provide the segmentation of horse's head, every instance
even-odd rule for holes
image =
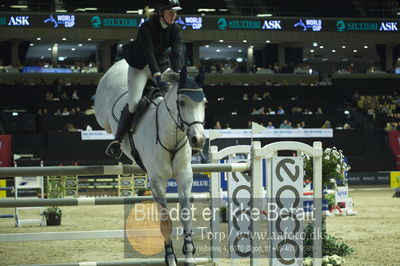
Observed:
[[[203,90],[200,84],[196,82],[193,78],[186,76],[186,71],[183,71],[180,76],[179,87],[177,93],[177,103],[178,113],[181,125],[184,130],[185,131],[192,149],[196,151],[200,151],[205,143],[204,125],[205,113],[205,108],[206,98]]]

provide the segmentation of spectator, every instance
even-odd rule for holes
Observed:
[[[55,116],[59,116],[62,115],[60,108],[58,108],[54,114]]]
[[[305,121],[301,121],[301,127],[304,128],[306,127]]]
[[[228,123],[225,124],[225,129],[231,129],[230,126],[230,124]]]
[[[252,98],[252,100],[261,100],[261,99],[257,93],[255,93]]]
[[[53,101],[52,93],[48,92],[46,92],[45,96],[45,100],[48,101]]]
[[[302,112],[302,108],[300,107],[292,107],[291,111],[292,109],[292,114],[297,114]]]
[[[350,124],[346,123],[345,123],[343,127],[344,130],[352,129]]]
[[[267,128],[270,129],[274,129],[275,128],[271,121],[269,122],[268,123]]]
[[[39,109],[37,113],[37,115],[42,116],[43,114],[42,109]]]
[[[268,110],[267,114],[271,115],[275,115],[277,113],[273,110],[271,109],[273,108],[268,108]]]
[[[75,89],[74,88],[71,99],[74,100],[79,100],[80,99],[78,95],[78,91]]]
[[[279,128],[282,129],[286,129],[290,128],[289,125],[289,124],[287,120],[282,120],[284,121],[280,124]]]
[[[331,128],[331,122],[328,120],[326,120],[324,124],[323,123],[322,128]]]
[[[271,98],[270,93],[271,92],[267,91],[263,93],[262,99],[268,101],[272,101],[272,96]]]
[[[70,114],[70,113],[67,108],[64,108],[62,114],[60,115],[65,116],[69,116]]]
[[[279,115],[284,115],[285,114],[285,110],[280,106],[279,105],[277,112],[275,112]]]
[[[242,101],[243,100],[247,101],[249,98],[248,99],[248,94],[246,93],[244,93],[242,97]]]
[[[84,131],[92,131],[93,130],[91,126],[89,124],[85,123],[84,125],[84,129],[83,127]]]
[[[297,123],[296,125],[296,129],[302,129],[301,123]]]
[[[60,97],[61,101],[69,101],[69,97],[68,97],[66,92],[63,92]]]
[[[76,111],[75,108],[71,108],[70,115],[76,115]]]
[[[214,126],[214,129],[221,129],[221,126],[220,121],[217,121]]]
[[[77,130],[73,124],[71,123],[67,123],[65,127],[65,131],[70,132],[76,132]]]
[[[43,114],[44,116],[48,116],[49,114],[47,109],[45,107],[43,110]]]
[[[316,113],[314,114],[323,114],[322,108],[320,107],[318,107]]]
[[[313,113],[309,108],[305,108],[303,112],[303,115],[312,115]]]
[[[76,111],[76,115],[82,115],[85,114],[81,111],[80,107],[76,107],[75,109]]]

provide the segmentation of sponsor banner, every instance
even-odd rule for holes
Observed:
[[[13,165],[11,165],[12,159],[12,135],[0,135],[0,167],[9,167]]]
[[[399,188],[400,186],[400,171],[393,171],[391,172],[390,173],[390,182],[391,188]]]
[[[176,22],[184,30],[205,30],[234,31],[241,30],[305,32],[384,32],[393,33],[399,31],[400,21],[396,20],[362,19],[336,19],[312,17],[295,17],[291,18],[271,17],[265,18],[213,16],[178,16]],[[23,12],[14,13],[10,12],[3,12],[0,16],[0,27],[29,28],[42,28],[75,29],[80,28],[103,29],[129,29],[138,28],[144,22],[146,18],[140,15],[106,14],[92,15],[94,14],[50,13],[43,13],[39,14],[35,13]]]
[[[388,172],[349,172],[348,175],[348,184],[351,185],[361,186],[368,185],[389,185],[390,183],[390,173]]]
[[[398,30],[398,22],[392,21],[352,21],[338,20],[336,23],[336,29],[338,32],[355,31],[361,31],[392,32],[397,32]]]
[[[110,134],[103,130],[96,130],[92,131],[81,131],[81,139],[84,140],[113,140],[114,138],[115,137],[111,134]]]
[[[394,155],[396,159],[397,166],[397,170],[400,170],[400,131],[389,131],[388,134],[389,134],[389,138],[390,146]]]
[[[218,138],[225,139],[238,139],[242,138],[245,139],[253,137],[254,138],[333,138],[333,129],[329,128],[308,128],[306,129],[265,129],[265,131],[257,134],[251,135],[251,129],[228,129],[212,130],[212,132],[216,132],[218,134]],[[110,140],[114,139],[113,135],[108,133],[103,130],[95,130],[91,131],[81,131],[82,140]],[[204,131],[206,138],[209,138],[209,130]]]
[[[251,129],[234,129],[214,130],[212,131],[218,133],[219,138],[252,138],[250,137],[257,138],[333,138],[333,129],[313,129],[266,129],[262,132],[257,134],[252,135]],[[206,130],[205,132],[207,139],[209,136],[209,130]]]
[[[192,193],[204,193],[209,192],[209,178],[207,177],[194,177],[193,180]],[[171,178],[172,179],[169,179],[167,186],[167,193],[178,193],[178,186],[176,180]]]
[[[234,129],[212,130],[212,132],[217,133],[219,138],[227,139],[248,138],[309,138],[333,138],[333,129],[321,129],[267,129],[263,132],[256,134],[252,135],[251,129]],[[81,134],[82,140],[110,140],[114,139],[113,135],[101,130],[96,130],[92,131],[82,131]],[[205,130],[206,138],[209,138],[209,130]],[[216,137],[212,138],[216,140]]]

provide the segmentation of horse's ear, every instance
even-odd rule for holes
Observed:
[[[198,84],[201,88],[202,87],[205,79],[205,66],[203,65],[201,65],[199,69],[199,72],[195,79],[195,80]]]
[[[179,87],[182,88],[184,87],[186,82],[187,76],[187,69],[185,65],[181,70],[180,76],[180,80]]]

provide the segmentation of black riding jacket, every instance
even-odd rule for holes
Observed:
[[[180,28],[177,24],[168,25],[167,29],[163,29],[161,25],[159,16],[156,15],[151,17],[140,26],[137,37],[134,41],[123,46],[123,53],[124,57],[130,66],[138,69],[142,69],[147,65],[149,65],[150,70],[153,75],[157,72],[163,72],[169,67],[176,71],[180,71],[183,64],[183,53],[182,40]],[[167,48],[171,48],[171,55],[169,56],[167,52]]]

